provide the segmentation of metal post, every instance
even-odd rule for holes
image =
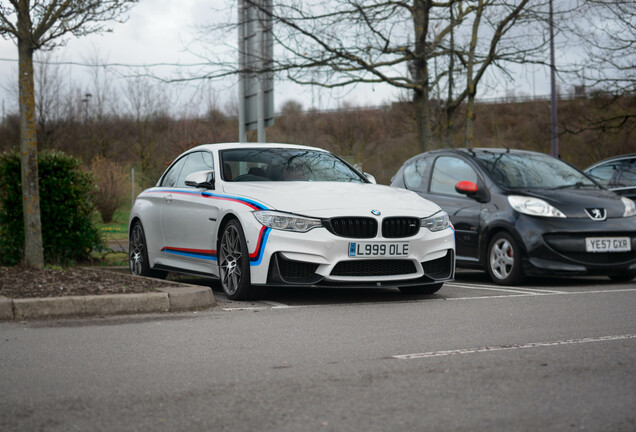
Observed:
[[[265,31],[263,23],[264,14],[259,11],[258,14],[258,28],[257,33],[259,52],[261,56],[260,63],[260,72],[258,75],[257,108],[257,130],[258,142],[262,143],[266,142],[265,128],[264,95],[264,84],[265,78],[263,72],[262,72],[265,54]]]
[[[131,205],[134,205],[135,197],[135,187],[134,170],[134,166],[131,170],[131,176],[132,194],[132,198]]]
[[[559,157],[558,142],[557,107],[556,78],[555,53],[554,44],[553,7],[553,0],[550,0],[549,5],[549,16],[550,38],[550,56],[551,78],[551,133],[552,155],[555,157]]]
[[[246,93],[245,72],[244,72],[246,65],[245,57],[246,53],[245,40],[246,8],[244,0],[239,0],[238,3],[239,45],[239,50],[238,54],[239,58],[239,70],[241,71],[239,75],[239,110],[238,114],[239,132],[239,142],[247,142],[245,104],[244,104]]]

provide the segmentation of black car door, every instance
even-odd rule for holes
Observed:
[[[482,204],[457,192],[454,186],[461,181],[470,181],[479,185],[483,185],[473,167],[463,158],[449,155],[438,156],[434,161],[431,172],[428,178],[427,192],[425,197],[436,203],[449,214],[456,233],[456,250],[457,260],[467,263],[477,263],[479,259],[480,216]]]

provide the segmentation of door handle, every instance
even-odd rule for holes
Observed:
[[[172,202],[173,198],[172,194],[167,194],[169,195],[165,195],[164,198],[165,202],[168,203]]]

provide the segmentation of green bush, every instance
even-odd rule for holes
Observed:
[[[38,156],[39,186],[43,244],[45,262],[49,264],[68,265],[76,262],[88,260],[92,251],[105,249],[98,229],[93,224],[92,217],[95,210],[92,198],[95,188],[91,175],[80,169],[80,161],[60,151],[43,151]],[[22,260],[24,240],[24,226],[22,206],[21,175],[19,154],[12,152],[0,154],[0,265],[16,265]]]

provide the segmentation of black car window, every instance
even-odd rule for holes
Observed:
[[[414,161],[413,161],[407,165],[404,169],[403,173],[403,177],[405,185],[408,189],[420,191],[426,190],[422,183],[424,183],[424,176],[427,164],[427,160],[424,158],[420,158]]]
[[[586,173],[595,180],[604,186],[609,187],[612,179],[617,170],[616,164],[611,164],[606,164],[593,168]]]
[[[592,188],[598,187],[583,173],[559,159],[545,154],[526,152],[511,152],[479,151],[474,155],[493,180],[504,188],[515,189],[538,188],[558,189],[568,187],[574,187],[579,188],[583,187]]]
[[[619,175],[617,187],[636,186],[636,158],[634,159],[624,160],[621,166],[620,177]]]
[[[160,186],[165,187],[176,187],[177,181],[186,159],[186,157],[182,157],[170,167],[164,175],[160,184]]]
[[[206,171],[213,170],[213,162],[211,154],[205,151],[189,153],[177,181],[176,187],[186,187],[185,182],[186,177],[191,174],[200,171]]]
[[[455,185],[461,181],[469,181],[477,183],[477,175],[471,166],[465,161],[456,157],[443,156],[438,158],[435,163],[431,180],[430,191],[434,193],[453,195],[461,195],[455,189]]]
[[[250,181],[311,181],[350,182],[367,183],[368,181],[341,159],[328,152],[308,149],[274,148],[248,148],[242,149],[223,150],[220,155],[224,173],[224,180],[237,182]]]

